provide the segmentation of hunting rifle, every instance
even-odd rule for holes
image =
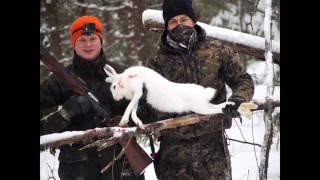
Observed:
[[[98,98],[88,89],[83,80],[79,77],[75,76],[72,72],[68,70],[52,55],[43,47],[41,45],[40,50],[40,59],[47,68],[54,73],[57,77],[62,79],[65,82],[72,88],[75,93],[80,94],[87,97],[90,101],[95,109],[96,109],[98,113],[102,114],[106,121],[110,119],[111,112],[99,102]],[[138,176],[142,174],[146,168],[152,161],[148,154],[140,147],[134,138],[133,138],[125,151],[125,155],[135,175]],[[126,143],[120,143],[121,146],[124,147]]]

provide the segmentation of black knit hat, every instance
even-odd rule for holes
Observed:
[[[169,20],[175,16],[180,15],[186,15],[190,17],[194,22],[197,22],[197,19],[194,11],[192,7],[192,0],[163,0],[162,8],[163,10],[163,17],[165,24],[165,29],[167,29],[168,23]]]

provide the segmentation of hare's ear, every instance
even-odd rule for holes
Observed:
[[[111,83],[115,80],[111,77],[107,77],[105,80],[106,82]]]
[[[118,75],[116,72],[110,65],[106,64],[105,63],[104,70],[108,76],[112,78],[113,79],[115,79]]]

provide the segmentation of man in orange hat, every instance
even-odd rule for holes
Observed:
[[[106,75],[103,68],[107,61],[106,57],[102,49],[103,38],[102,33],[103,29],[99,19],[94,16],[82,16],[74,21],[69,29],[69,33],[71,37],[70,41],[74,49],[74,55],[72,63],[67,68],[86,83],[87,87],[95,94],[103,105],[108,108],[111,113],[110,118],[115,116],[122,115],[128,102],[124,100],[119,102],[113,100],[110,90],[110,83],[105,82]],[[63,82],[53,74],[48,79],[41,84],[40,91],[40,119],[47,116],[46,120],[40,120],[40,135],[48,134],[67,131],[79,131],[107,126],[104,122],[105,118],[99,115],[85,96],[77,95]],[[78,150],[84,146],[83,142],[78,142],[71,145],[66,145],[60,146],[58,174],[61,180],[108,180],[113,179],[118,180],[145,179],[143,174],[138,177],[135,177],[126,159],[123,157],[115,162],[113,166],[103,173],[100,172],[108,163],[113,161],[115,155],[119,154],[121,147],[118,143],[115,145],[98,152],[96,147]],[[125,68],[108,61],[108,64],[116,68],[118,72],[122,72]],[[138,112],[140,117],[146,117],[146,107],[143,112]],[[59,110],[59,106],[63,107]]]

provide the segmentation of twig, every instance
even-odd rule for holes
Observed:
[[[51,176],[48,177],[48,180],[52,179],[55,180],[56,180],[56,179],[53,172],[54,172],[54,170],[55,160],[52,168],[49,164],[48,162],[47,164],[50,170]]]
[[[226,138],[232,141],[240,142],[241,143],[248,144],[261,147],[261,145],[259,144],[248,142],[246,141],[242,141],[230,138]]]
[[[109,138],[108,140],[104,140],[106,141],[96,150],[99,151],[100,151],[104,149],[113,145],[118,141],[117,138]]]
[[[256,0],[254,5],[253,10],[252,12],[248,12],[250,15],[250,20],[251,21],[247,22],[243,19],[243,20],[246,24],[248,27],[250,24],[251,30],[253,35],[255,35],[255,34],[252,23],[253,16],[256,11],[257,11],[257,7],[259,3],[260,0]]]
[[[238,123],[234,120],[239,130],[242,137],[245,142],[247,142],[245,139],[240,127],[239,127]]]
[[[258,162],[258,160],[255,147],[254,145],[254,152],[256,160],[258,170],[259,169],[260,169]],[[253,120],[251,123],[252,139],[254,143],[254,137],[253,124]],[[260,147],[261,147],[261,146],[260,145]]]
[[[62,106],[60,104],[57,109],[57,110],[54,111],[45,116],[41,119],[39,120],[42,121],[47,121],[48,118],[61,110]]]
[[[102,173],[107,170],[110,166],[114,164],[114,162],[118,160],[125,152],[127,150],[128,146],[129,145],[132,138],[132,136],[130,136],[128,142],[127,140],[126,144],[122,149],[120,153],[116,156],[112,162],[111,162],[101,170],[101,174]]]

